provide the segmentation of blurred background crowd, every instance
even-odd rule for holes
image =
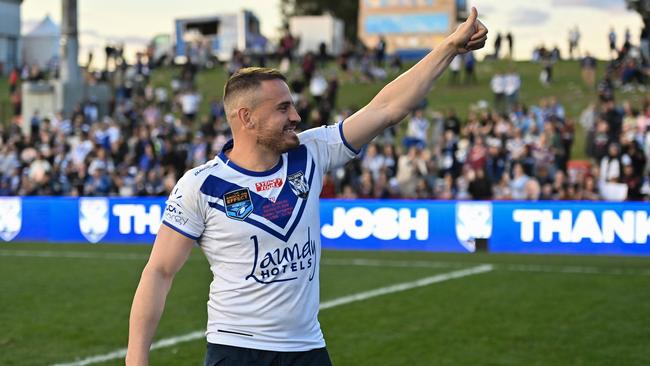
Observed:
[[[518,96],[526,88],[543,88],[551,83],[562,56],[557,49],[536,48],[532,60],[540,66],[539,83],[523,85],[515,62],[499,63],[492,73],[479,73],[482,66],[506,56],[500,56],[501,42],[512,44],[512,34],[498,35],[493,55],[480,62],[471,54],[454,59],[440,83],[452,88],[462,88],[482,80],[490,87],[494,99],[467,106],[467,112],[447,108],[436,110],[423,101],[401,125],[387,131],[363,149],[358,158],[327,175],[321,196],[328,198],[371,198],[509,200],[650,200],[649,164],[650,148],[650,94],[641,103],[628,101],[627,92],[644,92],[648,76],[648,51],[627,37],[621,47],[614,46],[611,60],[600,64],[604,77],[596,80],[597,61],[587,53],[566,55],[563,65],[581,75],[582,80],[597,96],[579,117],[571,118],[558,98],[551,93],[532,104],[523,103]],[[231,136],[221,100],[198,90],[197,75],[207,68],[228,75],[245,66],[275,66],[287,74],[297,110],[301,117],[300,130],[342,121],[361,106],[336,102],[341,85],[385,83],[408,66],[399,57],[387,55],[381,43],[370,47],[347,45],[341,55],[332,58],[324,47],[318,52],[298,56],[295,51],[299,40],[287,33],[273,54],[251,54],[235,51],[229,63],[221,64],[190,58],[182,65],[163,67],[173,74],[168,85],[156,85],[151,80],[160,65],[150,55],[142,54],[130,66],[121,56],[120,48],[107,49],[107,61],[116,64],[115,71],[86,72],[86,82],[109,81],[112,87],[111,101],[103,117],[97,102],[91,98],[78,105],[71,114],[35,115],[29,122],[14,117],[0,123],[0,196],[25,195],[116,196],[166,196],[185,171],[214,158]],[[56,65],[49,71],[26,65],[11,71],[7,80],[13,111],[18,116],[21,111],[20,83],[56,76]],[[586,131],[584,160],[572,157],[578,124]],[[208,112],[200,112],[200,104],[208,102]],[[569,41],[577,43],[576,34],[572,33]],[[211,90],[221,89],[223,85],[210,85]],[[30,126],[27,134],[22,123]]]

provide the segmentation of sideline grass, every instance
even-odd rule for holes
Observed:
[[[492,272],[378,297],[321,311],[320,320],[335,365],[463,365],[478,364],[513,365],[573,365],[647,364],[650,360],[650,322],[647,305],[650,301],[650,259],[644,258],[606,257],[540,256],[390,252],[324,251],[321,274],[322,301],[346,295],[486,263],[495,264]],[[0,365],[39,365],[69,362],[126,347],[129,305],[150,247],[134,245],[66,245],[21,243],[0,245],[0,322],[3,330],[0,336]],[[176,278],[156,339],[176,336],[204,328],[206,319],[205,306],[211,274],[200,250],[194,250],[189,260]],[[204,355],[204,340],[197,340],[152,352],[152,365],[198,364]],[[24,253],[68,252],[110,255],[112,259],[11,256],[9,252],[19,250]],[[559,269],[555,272],[513,271],[513,264]],[[596,269],[594,273],[560,273],[566,266]],[[353,265],[358,258],[376,261],[368,265]],[[121,359],[101,364],[118,365]],[[34,345],[38,345],[38,355],[34,354]]]

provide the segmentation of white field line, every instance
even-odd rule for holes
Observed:
[[[480,265],[478,266],[432,276],[413,281],[380,288],[351,295],[342,297],[321,303],[319,309],[322,310],[350,303],[361,301],[375,297],[408,290],[454,279],[487,272],[492,271],[493,267],[490,265]]]
[[[87,365],[119,359],[123,359],[126,357],[127,349],[123,348],[106,354],[93,356],[82,360],[69,363],[56,364],[53,366],[82,366]],[[163,339],[153,343],[150,349],[152,350],[169,347],[173,346],[177,344],[198,339],[205,337],[205,331],[196,331],[184,335]]]
[[[478,266],[424,278],[414,281],[397,284],[338,298],[321,303],[319,309],[323,310],[384,295],[408,290],[450,280],[491,271],[493,267],[489,265],[480,265]],[[124,348],[106,354],[93,356],[85,359],[68,363],[55,364],[54,366],[83,366],[101,362],[124,358],[128,349]],[[196,331],[184,335],[162,339],[152,344],[151,350],[173,346],[180,343],[200,339],[204,337],[204,331]]]
[[[605,267],[587,266],[536,265],[532,264],[507,264],[485,263],[490,264],[497,270],[501,270],[517,272],[569,273],[578,274],[636,275],[650,276],[650,269]],[[132,260],[145,261],[149,258],[149,254],[139,254],[124,252],[104,252],[62,251],[55,250],[49,251],[0,249],[0,257],[21,257],[54,258],[100,259],[111,260]],[[415,260],[383,260],[362,258],[350,259],[332,259],[322,259],[321,264],[328,266],[352,266],[408,268],[432,268],[436,269],[447,268],[461,268],[477,264],[469,262],[431,261]],[[188,261],[205,261],[203,257],[189,257]]]
[[[593,274],[616,275],[635,275],[650,276],[650,269],[629,268],[574,266],[546,265],[524,264],[508,264],[486,263],[493,266],[495,270],[501,270],[517,272],[569,273],[572,274]],[[454,268],[471,265],[473,263],[453,262],[427,261],[391,260],[364,259],[358,258],[356,259],[323,259],[320,263],[324,265],[341,266],[354,266],[408,268]]]

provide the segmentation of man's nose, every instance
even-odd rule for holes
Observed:
[[[290,116],[289,114],[290,121],[298,123],[301,122],[301,118],[296,109],[294,106],[292,106]]]

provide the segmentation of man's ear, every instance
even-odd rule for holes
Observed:
[[[238,109],[237,114],[238,117],[241,122],[243,127],[249,129],[255,128],[255,124],[252,119],[252,114],[250,109],[245,107],[243,107]]]

